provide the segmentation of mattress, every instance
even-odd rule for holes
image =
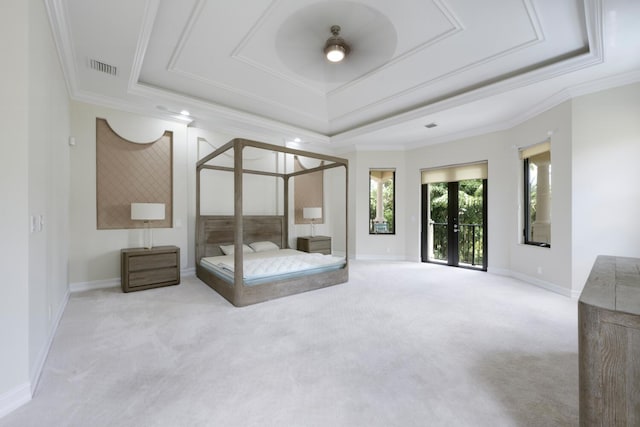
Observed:
[[[308,253],[290,249],[248,253],[243,253],[243,274],[244,284],[250,286],[265,283],[271,281],[336,270],[345,266],[345,258],[315,253]],[[200,265],[232,284],[234,280],[234,255],[225,255],[223,256],[207,257],[200,259]]]

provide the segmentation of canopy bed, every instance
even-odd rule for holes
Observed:
[[[347,208],[348,161],[341,158],[243,139],[234,139],[201,159],[196,168],[196,273],[198,277],[235,306],[244,306],[276,298],[343,283],[348,280],[347,239]],[[344,197],[337,205],[344,206],[344,216],[341,216],[343,237],[344,257],[297,251],[289,247],[289,231],[291,211],[291,179],[306,174],[329,171],[336,168],[344,168]],[[243,194],[248,175],[252,175],[281,180],[279,201],[282,206],[272,215],[245,214],[246,194]],[[203,214],[201,208],[206,199],[208,204],[217,195],[204,192],[202,175],[206,170],[233,175],[233,201],[232,214]],[[252,169],[247,168],[243,154],[246,149],[272,152],[277,158],[271,171],[264,167]],[[285,164],[294,156],[317,160],[320,165],[287,173]]]

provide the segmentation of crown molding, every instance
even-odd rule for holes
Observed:
[[[563,75],[581,70],[604,62],[602,17],[603,9],[602,0],[585,0],[585,10],[588,39],[588,46],[583,53],[577,52],[570,58],[514,76],[508,76],[493,83],[478,87],[406,112],[395,115],[331,135],[333,141],[338,142],[369,133],[391,126],[400,124],[448,109],[503,93],[507,91],[528,86]],[[538,43],[538,37],[544,37],[540,29],[537,37],[529,43]]]
[[[351,138],[380,130],[387,127],[397,125],[442,111],[477,101],[512,90],[532,85],[539,82],[573,72],[602,63],[603,57],[588,53],[519,76],[507,78],[492,84],[468,91],[452,97],[396,115],[332,135],[332,140],[337,142],[347,140]]]
[[[429,141],[437,144],[456,140],[468,137],[475,136],[497,131],[508,130],[529,120],[565,102],[585,95],[640,82],[640,69],[603,78],[581,84],[564,89],[547,98],[527,111],[502,122],[489,126],[480,128],[476,128],[463,132],[449,135],[445,137]]]
[[[128,88],[130,89],[138,82],[147,48],[149,44],[160,3],[160,0],[147,0],[145,4],[144,20],[139,34],[128,83]]]
[[[91,104],[103,107],[130,113],[174,122],[189,125],[194,119],[182,115],[150,108],[144,106],[136,105],[118,98],[107,97],[101,94],[97,94],[84,91],[79,92],[71,95],[71,99],[75,101]]]
[[[187,105],[205,116],[198,120],[203,122],[214,121],[206,117],[215,117],[215,122],[220,126],[226,126],[233,129],[238,123],[263,131],[274,132],[281,135],[286,135],[297,136],[304,140],[327,143],[330,141],[329,137],[323,134],[277,121],[253,114],[186,96],[173,93],[144,84],[138,83],[131,88],[130,93],[150,100],[167,99],[177,102],[183,105]],[[194,120],[199,118],[196,115]]]
[[[62,0],[44,0],[44,2],[52,32],[54,41],[59,59],[62,67],[68,93],[71,95],[77,93],[78,89],[76,83],[77,79],[76,60],[74,53],[72,38],[70,34],[67,15]]]
[[[573,98],[617,87],[640,82],[640,70],[633,70],[630,71],[590,81],[571,87],[567,89],[572,97]]]

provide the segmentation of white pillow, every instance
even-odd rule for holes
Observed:
[[[226,255],[233,255],[235,251],[235,245],[231,244],[232,245],[221,245],[220,248],[222,252]],[[245,244],[243,244],[243,253],[249,253],[253,252],[253,249]]]
[[[250,247],[256,252],[261,252],[274,250],[278,250],[280,249],[278,245],[270,241],[257,241],[259,242],[254,242],[249,244]]]

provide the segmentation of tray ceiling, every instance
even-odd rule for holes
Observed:
[[[638,69],[638,60],[619,53],[638,46],[638,33],[631,21],[640,16],[638,6],[622,0],[607,1],[607,10],[599,0],[482,0],[363,1],[273,0],[231,1],[184,0],[179,1],[141,0],[46,0],[72,96],[82,100],[158,114],[174,114],[186,107],[201,126],[240,131],[268,132],[286,138],[295,135],[311,141],[337,144],[374,142],[389,145],[391,134],[407,143],[444,137],[478,125],[512,120],[515,113],[523,114],[545,99],[579,81],[565,78],[572,73],[584,74],[583,81]],[[351,52],[341,64],[327,63],[321,51],[334,23],[342,27],[341,36],[351,45]],[[603,27],[616,24],[617,46],[608,46],[621,57],[609,69],[590,75],[583,71],[605,63]],[[490,114],[482,101],[504,95],[505,103],[519,90],[523,105]],[[426,134],[423,126],[437,116],[445,122],[456,117],[456,110],[477,118]],[[116,75],[100,72],[90,66],[92,59],[117,68]]]

